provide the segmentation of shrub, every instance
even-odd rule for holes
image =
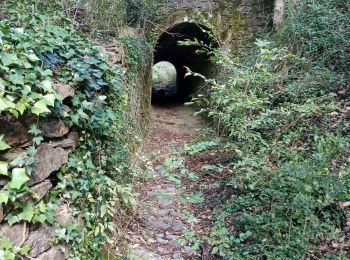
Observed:
[[[349,4],[336,0],[328,1],[324,0],[316,1],[288,1],[289,8],[289,16],[281,30],[263,40],[256,40],[255,54],[245,54],[235,58],[225,58],[219,51],[214,53],[213,60],[226,72],[217,79],[206,79],[210,95],[200,95],[191,101],[202,108],[200,113],[214,121],[226,137],[226,147],[230,147],[235,159],[228,167],[231,175],[223,181],[222,185],[228,189],[230,194],[215,211],[216,221],[210,234],[200,238],[208,241],[214,253],[228,259],[298,259],[312,255],[319,258],[338,259],[346,258],[346,252],[339,247],[330,246],[332,241],[343,241],[345,236],[342,228],[346,220],[346,212],[338,205],[343,201],[348,201],[350,196],[349,137],[342,123],[346,114],[339,113],[345,101],[348,81],[347,69],[349,60],[349,31],[348,26]],[[327,245],[325,250],[321,245]]]

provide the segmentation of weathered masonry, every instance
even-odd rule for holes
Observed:
[[[205,76],[209,76],[215,73],[215,68],[213,68],[208,54],[197,52],[204,46],[211,48],[220,48],[229,54],[233,54],[246,51],[247,43],[255,40],[261,34],[271,29],[274,9],[274,0],[241,0],[239,1],[180,1],[172,2],[168,8],[168,15],[166,19],[158,30],[158,38],[154,45],[154,49],[153,64],[163,61],[171,62],[175,67],[177,74],[176,86],[177,88],[177,94],[173,97],[181,102],[190,100],[191,95],[197,91],[203,84],[203,80],[198,77],[189,76],[185,77],[187,69]],[[179,41],[185,40],[197,41],[199,46],[188,46],[178,45]],[[151,84],[149,84],[141,95],[146,95],[143,100],[149,100],[151,93]],[[161,100],[162,96],[156,96],[152,99]],[[146,105],[142,111],[147,111],[148,101]]]

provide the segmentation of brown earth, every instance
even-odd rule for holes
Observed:
[[[182,152],[184,144],[189,142],[197,137],[202,125],[202,121],[198,118],[193,116],[194,110],[181,106],[176,105],[165,107],[154,107],[151,112],[152,130],[146,143],[143,152],[151,164],[151,168],[152,176],[145,179],[147,180],[138,187],[140,206],[136,218],[132,221],[125,235],[128,240],[129,248],[129,259],[200,259],[190,247],[180,240],[183,239],[183,232],[191,228],[189,222],[185,219],[181,213],[181,207],[178,202],[179,197],[183,191],[172,182],[165,177],[166,171],[164,164],[167,158],[171,158],[174,154],[178,155]]]

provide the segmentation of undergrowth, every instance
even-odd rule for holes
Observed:
[[[219,203],[212,208],[215,220],[209,233],[198,235],[197,239],[210,245],[211,253],[230,259],[347,259],[349,255],[349,234],[345,233],[349,212],[340,205],[350,200],[349,135],[349,74],[349,4],[339,0],[310,1],[288,1],[289,13],[283,27],[265,39],[256,41],[251,53],[230,59],[219,51],[213,52],[212,59],[221,69],[220,79],[206,79],[210,95],[199,95],[190,102],[202,108],[199,113],[211,120],[224,138],[221,145],[222,151],[231,155],[231,161],[225,165],[222,172],[209,171],[214,176],[223,176],[213,191],[222,190],[218,199]],[[203,144],[209,144],[211,140],[186,148],[190,155],[201,153]],[[197,169],[202,182],[208,179],[208,172]],[[199,207],[205,208],[214,198],[208,195]],[[197,246],[192,233],[191,240]]]

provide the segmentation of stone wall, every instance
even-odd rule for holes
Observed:
[[[79,145],[79,132],[70,125],[66,124],[63,119],[51,116],[45,118],[41,118],[27,115],[21,116],[17,119],[10,116],[0,115],[0,136],[4,135],[4,140],[11,148],[5,151],[0,152],[0,161],[8,162],[8,170],[12,170],[19,167],[25,167],[29,179],[26,183],[28,190],[17,195],[16,200],[24,205],[31,203],[38,208],[41,201],[48,202],[49,193],[53,190],[59,181],[57,174],[62,167],[67,164],[70,155]],[[5,218],[10,215],[17,215],[20,211],[9,203],[0,203],[0,238],[4,237],[9,239],[13,245],[21,247],[29,246],[31,248],[28,254],[29,259],[36,259],[45,260],[49,259],[56,260],[66,259],[68,257],[63,254],[58,246],[53,247],[52,244],[56,229],[64,228],[67,224],[74,223],[82,226],[83,222],[81,218],[73,217],[68,201],[61,199],[56,212],[53,226],[45,222],[32,224],[25,221],[16,222],[10,226]],[[123,66],[123,51],[120,43],[114,43],[104,47],[103,52],[108,56],[111,65],[118,64]],[[72,102],[65,102],[75,96],[75,91],[74,87],[57,82],[54,86],[57,94],[63,99],[63,104],[70,104]],[[8,189],[10,178],[0,174],[0,192]],[[30,129],[33,124],[42,132],[37,135],[43,138],[38,145],[38,142]],[[31,160],[28,150],[35,148],[35,154]],[[69,106],[63,105],[63,109],[67,112],[72,111]],[[23,161],[31,161],[31,165],[23,165]],[[68,173],[64,178],[69,178],[71,177]]]
[[[28,117],[24,116],[16,119],[10,117],[2,116],[0,119],[0,134],[4,136],[4,141],[11,146],[11,149],[0,154],[0,160],[9,163],[9,170],[22,166],[22,160],[27,159],[28,155],[27,150],[30,147],[35,147],[33,139],[35,137],[29,131],[31,125],[35,123],[42,132],[43,141],[36,148],[34,165],[27,166],[27,172],[31,172],[27,184],[29,188],[27,192],[20,194],[17,200],[25,205],[29,203],[36,205],[41,201],[47,201],[49,192],[57,181],[55,174],[60,168],[68,162],[69,154],[78,146],[79,140],[79,134],[70,126],[65,124],[61,118],[50,118],[41,119],[34,116]],[[51,248],[51,243],[56,229],[64,223],[63,219],[67,218],[68,214],[62,215],[62,205],[58,210],[55,225],[50,225],[46,223],[40,224],[30,224],[27,222],[19,222],[11,226],[3,219],[11,213],[18,214],[18,210],[7,204],[2,203],[0,207],[0,235],[7,238],[15,245],[20,247],[29,246],[31,249],[28,254],[29,257],[36,259],[65,259],[64,255],[57,247]],[[56,84],[55,87],[59,96],[63,99],[71,98],[74,94],[74,89],[68,85]],[[0,188],[5,190],[10,180],[5,176],[0,176]],[[28,169],[33,166],[33,171]],[[70,110],[69,106],[64,109]]]
[[[220,45],[224,49],[232,53],[236,53],[239,49],[250,41],[260,36],[260,34],[272,29],[272,20],[274,9],[274,0],[236,0],[232,1],[224,0],[216,0],[212,1],[204,0],[200,1],[196,0],[179,0],[174,2],[172,1],[168,9],[169,14],[163,24],[158,30],[159,35],[167,29],[179,23],[191,21],[204,25],[212,30]]]

